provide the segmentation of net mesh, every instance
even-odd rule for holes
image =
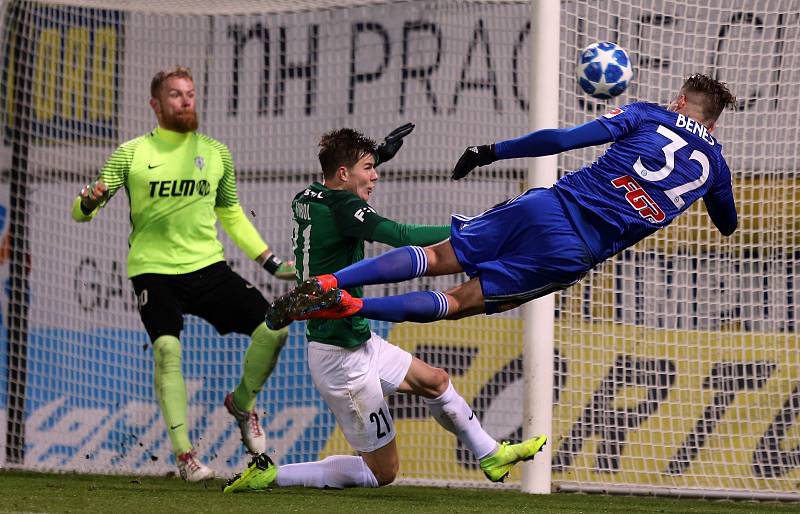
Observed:
[[[568,371],[555,412],[554,472],[564,483],[711,490],[791,491],[796,459],[791,455],[796,396],[796,291],[798,286],[797,147],[790,142],[798,133],[794,64],[800,59],[793,2],[711,2],[703,6],[660,1],[654,10],[650,2],[564,3],[561,16],[561,91],[575,91],[570,55],[595,40],[615,40],[633,55],[636,78],[621,102],[639,100],[668,104],[686,76],[701,71],[727,82],[739,99],[738,112],[722,114],[716,132],[734,175],[734,192],[740,216],[739,231],[725,239],[714,228],[699,202],[668,228],[606,262],[575,287],[558,295],[557,346]],[[561,94],[562,124],[582,123],[608,108],[578,94]],[[575,169],[596,156],[596,148],[561,154],[559,163],[562,170]]]
[[[5,143],[0,150],[5,175],[2,261],[5,283],[0,371],[0,430],[12,444],[24,435],[24,461],[11,445],[0,453],[0,463],[34,469],[157,474],[173,471],[174,463],[152,386],[152,355],[125,272],[129,209],[122,193],[88,226],[71,222],[68,208],[81,185],[92,179],[115,146],[152,129],[156,122],[148,104],[150,79],[157,70],[180,63],[194,70],[201,131],[229,145],[236,164],[241,204],[277,255],[291,255],[289,199],[318,176],[316,145],[323,131],[350,125],[377,139],[409,120],[418,126],[396,158],[384,168],[371,202],[382,215],[406,223],[448,223],[451,212],[473,215],[525,189],[525,161],[500,162],[456,183],[449,180],[450,169],[464,147],[513,137],[527,131],[529,61],[530,5],[526,2],[355,2],[195,3],[179,11],[160,2],[139,2],[128,10],[93,0],[82,3],[3,2],[4,69],[1,86]],[[727,81],[740,99],[740,112],[723,114],[717,133],[734,174],[741,229],[730,239],[720,237],[697,205],[671,226],[599,267],[576,286],[557,296],[553,468],[557,487],[613,487],[790,493],[798,476],[794,419],[798,409],[795,292],[798,287],[798,123],[798,5],[792,1],[727,2],[712,0],[704,6],[666,1],[561,2],[560,126],[588,121],[612,107],[578,93],[573,66],[579,49],[598,40],[618,41],[632,56],[636,77],[618,103],[641,100],[667,103],[687,74],[704,71]],[[522,321],[519,312],[427,325],[374,323],[374,331],[448,372],[457,388],[496,439],[519,439],[522,432]],[[223,475],[238,472],[248,459],[221,399],[237,384],[247,337],[218,335],[206,322],[188,316],[183,336],[183,370],[189,388],[191,436],[203,459]],[[303,325],[295,322],[278,366],[258,400],[273,457],[282,464],[352,452],[312,384],[306,367]],[[405,482],[486,485],[472,456],[430,418],[422,401],[400,395],[390,398]],[[229,263],[270,298],[287,290],[244,257],[222,234]],[[366,288],[371,296],[455,285],[460,276]],[[593,160],[602,149],[592,148],[561,155],[561,173]],[[18,236],[21,225],[29,248],[29,286],[17,279],[27,256]],[[368,256],[387,249],[368,244]],[[27,314],[12,308],[30,300]],[[16,402],[24,397],[24,424]]]

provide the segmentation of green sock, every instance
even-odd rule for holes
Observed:
[[[239,384],[233,394],[233,402],[239,408],[246,411],[252,410],[255,406],[257,395],[272,372],[277,362],[280,351],[288,337],[288,326],[277,331],[271,330],[262,322],[251,335],[251,342],[245,354],[242,377]]]
[[[175,336],[160,336],[153,343],[154,358],[155,364],[154,381],[156,395],[160,404],[162,415],[167,426],[167,431],[175,454],[178,455],[191,450],[192,446],[188,437],[187,416],[187,393],[181,370],[181,349],[180,342]]]

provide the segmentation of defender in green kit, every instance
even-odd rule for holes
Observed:
[[[273,254],[244,213],[238,199],[234,166],[229,150],[224,144],[198,132],[194,82],[188,68],[178,67],[156,74],[151,83],[151,105],[159,124],[152,132],[122,144],[111,156],[94,183],[83,188],[73,205],[72,216],[78,222],[90,221],[118,190],[124,188],[129,198],[131,226],[127,270],[137,296],[140,315],[152,342],[155,364],[154,385],[181,476],[189,482],[213,478],[215,472],[199,460],[188,437],[187,394],[181,370],[180,336],[184,314],[194,314],[210,322],[220,334],[235,332],[251,336],[251,342],[246,351],[242,378],[237,388],[226,396],[224,404],[239,426],[244,444],[251,453],[260,454],[266,450],[266,438],[255,411],[256,396],[271,373],[288,333],[286,329],[272,330],[263,323],[268,304],[264,297],[226,264],[216,228],[217,219],[235,244],[277,278],[291,281],[297,274],[292,262],[283,262]]]
[[[422,396],[435,419],[447,430],[455,434],[480,461],[484,472],[491,481],[502,481],[516,462],[533,458],[547,440],[542,436],[514,445],[496,442],[484,429],[466,402],[455,390],[446,371],[429,365],[371,332],[367,319],[351,317],[337,320],[310,320],[307,325],[308,363],[314,384],[336,417],[346,439],[359,454],[330,456],[321,461],[275,466],[266,453],[256,456],[247,469],[228,482],[224,492],[258,491],[270,487],[301,486],[319,488],[378,487],[393,483],[399,471],[399,457],[395,439],[395,427],[384,396],[398,392]],[[393,246],[434,244],[449,237],[450,226],[404,225],[380,216],[367,202],[378,181],[376,166],[392,158],[414,127],[409,124],[395,130],[379,145],[353,129],[338,129],[322,136],[319,155],[324,181],[312,184],[296,195],[292,203],[295,225],[293,238],[296,264],[302,279],[334,272],[364,258],[364,241],[377,241]],[[290,304],[301,296],[284,296],[274,302],[267,316],[267,324],[276,329],[288,325]],[[361,296],[361,289],[351,289],[352,296]]]

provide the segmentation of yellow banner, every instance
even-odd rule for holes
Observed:
[[[797,362],[797,337],[793,334],[745,334],[653,329],[604,323],[570,323],[557,321],[556,333],[563,339],[557,343],[553,444],[554,480],[602,484],[739,489],[794,492],[800,475],[800,435],[793,418],[800,413],[799,372]],[[458,392],[469,402],[489,433],[498,438],[518,438],[522,421],[521,320],[477,317],[457,322],[442,322],[430,325],[395,324],[388,340],[447,369]],[[422,401],[392,400],[403,479],[454,480],[484,480],[470,455],[458,447],[456,439],[428,417]],[[338,429],[321,455],[353,453]],[[510,478],[519,479],[519,469]]]

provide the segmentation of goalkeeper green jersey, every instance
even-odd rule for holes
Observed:
[[[215,207],[231,207],[238,204],[233,160],[227,147],[214,139],[199,133],[177,133],[158,127],[154,131],[122,144],[111,156],[102,170],[101,177],[108,187],[109,198],[124,186],[129,199],[132,230],[129,237],[128,278],[146,273],[179,274],[192,272],[224,259],[222,245],[217,236]]]
[[[450,226],[402,225],[381,216],[367,203],[356,195],[348,191],[330,189],[316,182],[294,197],[292,202],[293,218],[295,223],[293,236],[295,263],[303,280],[311,276],[333,273],[364,258],[364,241],[378,241],[395,246],[432,244],[448,238]],[[366,318],[355,316],[337,320],[308,320],[306,333],[309,340],[344,347],[355,347],[369,339],[371,330]],[[362,297],[362,287],[347,290],[353,297]]]

